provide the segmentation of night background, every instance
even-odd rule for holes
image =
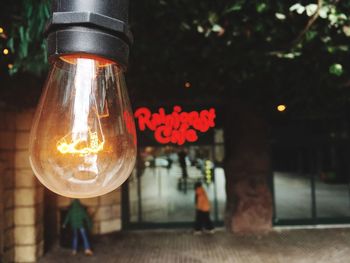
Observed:
[[[171,143],[165,145],[156,141],[151,130],[140,131],[137,118],[138,153],[136,167],[127,182],[107,201],[101,197],[83,202],[96,223],[91,234],[97,242],[128,242],[128,237],[118,233],[110,241],[100,240],[99,236],[121,230],[124,232],[149,229],[191,229],[193,224],[193,187],[196,180],[203,180],[212,206],[211,216],[215,226],[223,232],[225,240],[248,233],[247,245],[260,246],[254,236],[266,234],[262,242],[278,244],[279,236],[269,236],[277,227],[348,225],[350,221],[350,137],[350,62],[349,57],[350,41],[350,1],[330,0],[304,1],[257,1],[212,1],[148,0],[129,2],[129,25],[133,36],[126,78],[129,96],[133,111],[145,106],[154,114],[162,107],[169,115],[178,104],[186,112],[216,109],[215,127],[199,134],[198,141],[178,145]],[[30,120],[39,100],[49,69],[44,31],[51,14],[51,0],[18,0],[0,2],[0,114],[1,118],[0,171],[5,174],[0,182],[0,200],[13,200],[0,206],[0,262],[33,262],[56,246],[70,247],[62,238],[60,225],[69,205],[69,200],[42,189],[39,183],[22,184],[17,171],[33,174],[30,167],[17,165],[27,159],[27,146],[18,146],[18,142],[24,142],[29,135]],[[16,208],[35,206],[35,223],[22,223],[43,229],[31,242],[16,240],[16,225]],[[287,234],[288,238],[281,237],[287,250],[294,245],[294,238],[313,243],[306,238],[325,239],[329,235],[330,242],[350,244],[350,233],[347,229],[333,232],[300,232]],[[21,189],[29,192],[35,188],[33,204],[20,204],[16,195]],[[22,245],[34,247],[35,255],[29,259],[19,256]],[[182,185],[183,169],[180,154],[183,150],[187,154],[185,164],[189,181]],[[343,257],[336,258],[338,251],[329,252],[335,259],[327,262],[345,262],[350,250],[343,247]],[[209,262],[232,262],[232,255],[225,261],[211,258]],[[173,258],[159,262],[185,262],[186,256],[178,261]],[[275,262],[302,262],[292,257],[290,261]],[[50,260],[60,254],[56,249]],[[308,262],[315,262],[315,258],[307,256]],[[103,210],[111,213],[105,218]],[[271,246],[265,253],[273,253]]]

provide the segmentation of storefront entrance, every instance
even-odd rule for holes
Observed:
[[[216,225],[222,225],[225,206],[226,195],[225,194],[225,182],[223,169],[218,164],[218,157],[215,153],[215,147],[207,145],[180,147],[170,146],[150,146],[140,148],[137,168],[129,180],[128,185],[128,204],[129,210],[128,217],[123,219],[128,221],[128,227],[155,227],[192,226],[194,220],[195,208],[195,201],[194,186],[195,182],[201,181],[204,185],[211,203],[211,217]]]

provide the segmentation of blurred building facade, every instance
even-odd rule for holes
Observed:
[[[62,217],[62,213],[67,209],[71,199],[53,194],[42,186],[35,177],[29,163],[28,150],[29,132],[34,112],[30,110],[23,112],[0,112],[0,118],[1,122],[0,129],[1,138],[0,143],[0,232],[0,262],[36,262],[50,246],[58,242]],[[104,196],[81,200],[87,208],[93,220],[93,234],[105,234],[121,230],[121,194],[120,189]]]
[[[162,145],[156,142],[146,132],[140,140],[138,163],[128,182],[122,188],[104,196],[82,200],[93,220],[93,234],[98,235],[111,233],[125,229],[157,227],[192,226],[194,215],[194,206],[193,183],[197,180],[204,181],[212,206],[212,219],[218,225],[223,225],[225,218],[226,197],[225,188],[225,174],[223,168],[225,145],[223,131],[219,126],[196,143],[182,146]],[[274,215],[271,219],[272,225],[350,223],[350,199],[349,168],[347,160],[348,146],[345,134],[331,135],[329,139],[318,137],[311,131],[311,137],[306,136],[307,130],[300,131],[303,136],[290,127],[288,132],[276,133],[285,134],[285,138],[272,134],[271,145],[272,164],[270,185],[273,196]],[[0,112],[0,259],[6,262],[35,262],[60,239],[62,219],[70,203],[70,199],[53,194],[39,183],[34,176],[28,160],[28,145],[29,133],[34,111],[29,110],[21,112]],[[184,185],[178,152],[186,149],[186,163],[188,175],[186,189]],[[310,138],[305,141],[300,138]],[[294,142],[291,138],[298,138]]]

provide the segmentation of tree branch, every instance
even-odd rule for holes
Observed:
[[[319,13],[321,8],[323,4],[323,0],[318,0],[317,3],[317,9],[314,15],[310,18],[308,22],[304,28],[298,35],[292,43],[292,47],[296,46],[299,42],[301,42],[305,34],[309,31],[311,27],[315,22],[319,16]]]

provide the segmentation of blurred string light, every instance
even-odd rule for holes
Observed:
[[[185,85],[184,83],[185,88],[190,88],[192,86],[190,82],[185,82]]]
[[[13,64],[8,64],[8,69],[12,70],[11,69],[13,68]]]
[[[7,34],[6,36],[5,31],[3,27],[0,27],[0,38],[5,39],[7,39]]]
[[[4,56],[5,55],[8,55],[9,53],[9,51],[6,47],[3,51]]]
[[[286,111],[287,108],[286,105],[282,104],[277,106],[277,110],[280,112],[282,112]]]

